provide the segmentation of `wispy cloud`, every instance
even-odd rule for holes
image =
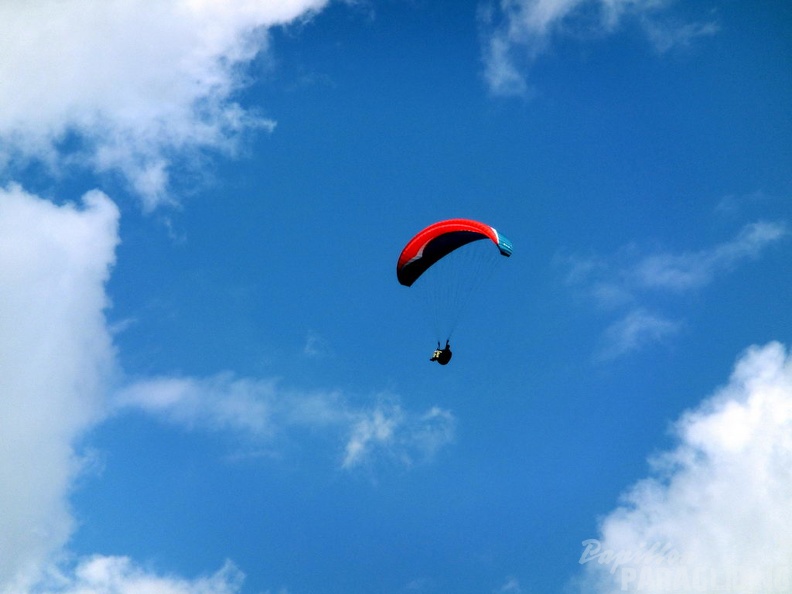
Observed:
[[[358,412],[346,445],[342,466],[348,469],[357,466],[377,455],[383,455],[407,465],[432,458],[437,451],[452,442],[454,438],[456,420],[451,412],[434,406],[426,412],[417,414],[404,411],[400,405],[391,403],[386,405],[380,405],[370,411]]]
[[[792,491],[788,474],[792,463],[792,358],[780,343],[750,348],[738,361],[728,384],[695,409],[683,414],[674,427],[677,446],[651,460],[651,475],[626,491],[619,506],[601,520],[596,556],[591,554],[581,559],[585,566],[582,592],[616,592],[719,591],[752,594],[772,591],[787,592],[792,581]]]
[[[758,222],[747,225],[731,240],[695,251],[642,253],[636,246],[630,246],[609,257],[567,258],[567,284],[581,291],[604,311],[617,318],[607,329],[597,358],[601,360],[613,359],[640,349],[649,344],[667,339],[682,328],[682,322],[648,307],[645,303],[701,290],[738,266],[759,258],[765,250],[788,235],[787,225],[777,222]]]
[[[657,314],[641,309],[633,309],[622,318],[613,323],[604,331],[603,344],[595,357],[600,361],[608,361],[639,350],[650,344],[662,341],[680,331],[682,324],[678,321],[667,319]]]
[[[322,359],[332,355],[332,351],[327,340],[315,332],[309,332],[303,350],[304,355],[310,358]]]
[[[212,575],[189,579],[160,575],[137,565],[128,557],[97,555],[81,560],[70,575],[61,574],[53,577],[50,584],[36,588],[30,594],[223,594],[234,594],[241,591],[244,576],[241,571],[229,562]]]
[[[423,412],[412,412],[404,409],[395,396],[377,396],[369,406],[353,406],[338,392],[297,393],[281,388],[275,381],[236,378],[231,374],[221,374],[204,379],[177,377],[150,378],[134,383],[120,391],[115,400],[117,412],[132,409],[143,410],[156,418],[195,430],[224,431],[243,435],[258,443],[275,441],[277,436],[292,430],[305,428],[324,431],[344,444],[340,449],[338,465],[347,470],[370,463],[380,456],[408,465],[430,459],[439,449],[454,441],[455,419],[452,412],[435,407]]]
[[[682,292],[702,287],[710,283],[718,273],[727,272],[743,262],[757,258],[766,247],[776,242],[787,234],[786,226],[780,223],[758,222],[744,227],[735,239],[711,248],[679,254],[663,253],[648,256],[638,263],[629,274],[632,283],[637,288],[663,290]]]
[[[690,22],[661,18],[671,1],[667,0],[499,0],[491,0],[480,11],[480,20],[485,31],[484,44],[485,77],[491,91],[497,95],[523,95],[527,92],[526,72],[533,61],[546,50],[554,38],[568,36],[595,38],[613,33],[624,20],[629,19],[641,26],[656,49],[663,53],[675,47],[691,44],[692,39],[716,33],[719,27],[714,21]]]
[[[505,594],[519,594],[523,592],[519,582],[516,577],[509,577],[506,581],[497,591],[498,593]]]
[[[87,167],[95,171],[121,173],[148,210],[169,201],[168,180],[173,162],[187,163],[185,157],[196,157],[200,151],[234,151],[245,131],[274,128],[274,121],[240,105],[233,97],[245,83],[242,67],[267,48],[267,28],[285,24],[321,9],[328,0],[292,0],[281,2],[225,2],[217,0],[163,0],[155,3],[136,0],[107,0],[98,3],[91,0],[32,0],[0,3],[0,115],[0,167],[36,159],[48,164],[53,172],[66,167]]]
[[[683,22],[653,20],[644,18],[641,22],[648,38],[658,53],[665,53],[675,48],[688,46],[701,37],[707,37],[717,34],[721,28],[716,21],[696,22],[689,23]]]
[[[733,239],[697,251],[641,253],[640,249],[633,244],[610,257],[568,258],[567,282],[571,285],[580,287],[604,308],[635,302],[642,295],[650,292],[669,293],[683,293],[703,288],[712,282],[718,275],[726,273],[743,263],[757,259],[769,247],[788,235],[787,225],[780,222],[756,222],[743,227]]]

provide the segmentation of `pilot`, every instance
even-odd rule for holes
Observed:
[[[437,347],[429,361],[435,361],[442,365],[448,364],[452,356],[452,354],[448,340],[446,340],[446,344],[444,348],[441,349],[439,340]]]

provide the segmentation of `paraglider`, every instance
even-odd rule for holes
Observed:
[[[418,232],[404,247],[397,261],[397,279],[401,285],[414,288],[428,303],[438,336],[438,345],[430,360],[445,365],[451,360],[450,337],[468,299],[477,287],[487,282],[500,256],[510,257],[513,250],[511,242],[493,227],[471,219],[450,219],[437,222]],[[446,347],[440,348],[440,339],[446,339]]]

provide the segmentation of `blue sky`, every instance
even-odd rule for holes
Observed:
[[[690,591],[789,592],[792,574],[792,354],[790,253],[792,249],[792,8],[776,1],[554,0],[471,1],[169,0],[152,5],[136,0],[38,0],[0,6],[0,240],[0,593],[311,594],[345,592],[580,593]],[[413,292],[396,283],[395,262],[404,244],[423,226],[453,216],[490,223],[514,242],[515,252],[475,296],[453,336],[454,360],[445,368],[427,362],[437,338]]]

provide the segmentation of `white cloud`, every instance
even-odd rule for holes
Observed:
[[[313,332],[309,332],[303,349],[303,353],[306,357],[321,359],[331,356],[332,351],[327,340],[321,336]]]
[[[583,592],[674,592],[719,591],[746,594],[792,591],[792,398],[792,357],[781,344],[771,343],[763,347],[752,347],[739,359],[728,384],[694,410],[685,413],[676,424],[677,447],[651,460],[652,475],[631,487],[622,498],[622,504],[601,520],[600,537],[594,541],[592,552],[580,560],[586,563]]]
[[[517,578],[513,577],[509,577],[506,581],[496,592],[503,594],[519,594],[523,591]]]
[[[634,268],[627,276],[635,287],[649,289],[661,289],[680,292],[701,287],[712,281],[716,274],[730,270],[742,262],[757,258],[766,247],[776,242],[787,235],[786,226],[779,223],[757,222],[744,227],[735,239],[704,250],[679,254],[664,253],[648,256],[636,264]]]
[[[779,222],[759,222],[745,225],[734,238],[716,245],[693,251],[675,252],[666,251],[644,254],[633,244],[610,257],[568,258],[567,282],[571,285],[583,287],[586,293],[605,309],[633,303],[642,295],[650,292],[680,294],[705,287],[720,275],[730,272],[740,264],[757,259],[766,249],[790,235],[786,224]]]
[[[21,591],[36,580],[49,558],[64,545],[73,527],[66,497],[81,463],[74,449],[76,440],[103,415],[106,384],[114,372],[114,353],[102,310],[108,305],[103,287],[116,256],[118,209],[104,194],[94,191],[84,195],[82,209],[70,204],[58,206],[29,194],[16,185],[0,190],[0,388],[0,586],[0,591]]]
[[[567,284],[578,287],[602,309],[618,316],[605,332],[604,341],[597,358],[601,360],[613,359],[640,349],[652,343],[666,339],[681,330],[682,322],[647,308],[643,303],[651,298],[677,296],[702,289],[741,264],[757,259],[770,247],[788,236],[787,225],[777,222],[756,222],[743,227],[733,239],[700,250],[675,253],[667,251],[644,254],[634,245],[624,249],[612,257],[568,258]]]
[[[69,576],[62,575],[53,585],[36,588],[35,594],[233,594],[240,591],[245,576],[229,561],[219,570],[212,575],[191,580],[177,577],[157,575],[137,566],[127,557],[97,555],[82,560]]]
[[[395,428],[402,423],[402,414],[400,409],[396,408],[386,411],[381,408],[377,408],[369,413],[363,415],[354,425],[351,436],[346,446],[343,467],[350,467],[360,464],[367,452],[375,445],[386,445],[392,442],[394,438]]]
[[[611,360],[638,350],[649,344],[661,341],[677,333],[681,328],[680,322],[664,318],[651,312],[641,309],[633,309],[606,329],[603,339],[603,345],[596,358],[601,361]]]
[[[644,30],[656,49],[662,52],[677,46],[689,44],[693,38],[716,33],[717,25],[711,22],[697,23],[662,21],[658,15],[670,4],[669,0],[497,0],[491,0],[485,9],[480,11],[480,19],[486,32],[484,52],[485,77],[491,91],[498,95],[521,95],[526,93],[525,69],[546,49],[556,35],[571,34],[595,37],[610,34],[628,17],[633,18]]]
[[[193,429],[233,432],[258,441],[275,439],[286,431],[304,428],[323,431],[345,441],[339,466],[350,469],[372,461],[379,453],[405,464],[430,459],[438,450],[452,442],[454,437],[455,419],[449,411],[434,407],[423,413],[408,412],[393,398],[378,398],[372,406],[353,406],[337,392],[296,393],[280,388],[275,381],[236,378],[231,374],[222,374],[209,378],[153,378],[134,383],[121,390],[115,401],[119,412],[129,409],[140,409],[159,419]]]
[[[642,23],[645,31],[654,48],[660,53],[664,53],[678,47],[687,47],[697,38],[711,36],[719,32],[720,26],[715,22],[673,23],[654,21],[643,18]]]
[[[271,422],[272,408],[274,404],[274,386],[272,382],[238,379],[226,374],[202,380],[180,377],[164,377],[141,380],[121,390],[116,400],[116,406],[138,408],[171,422],[190,428],[221,430],[229,429],[259,436],[268,435],[272,429]]]
[[[168,200],[167,189],[170,167],[175,159],[188,157],[203,149],[233,151],[240,135],[247,130],[274,127],[274,122],[243,108],[232,98],[245,81],[241,68],[267,46],[266,28],[285,24],[323,8],[327,0],[226,1],[218,0],[103,0],[31,0],[0,3],[0,108],[0,165],[40,158],[54,170],[79,164],[99,172],[121,172],[149,210]]]
[[[342,466],[346,468],[357,466],[378,454],[383,454],[407,465],[430,458],[440,449],[453,441],[456,422],[454,416],[449,411],[435,407],[422,414],[405,412],[400,405],[392,403],[381,403],[371,410],[358,412],[353,415],[356,419],[346,446]]]

